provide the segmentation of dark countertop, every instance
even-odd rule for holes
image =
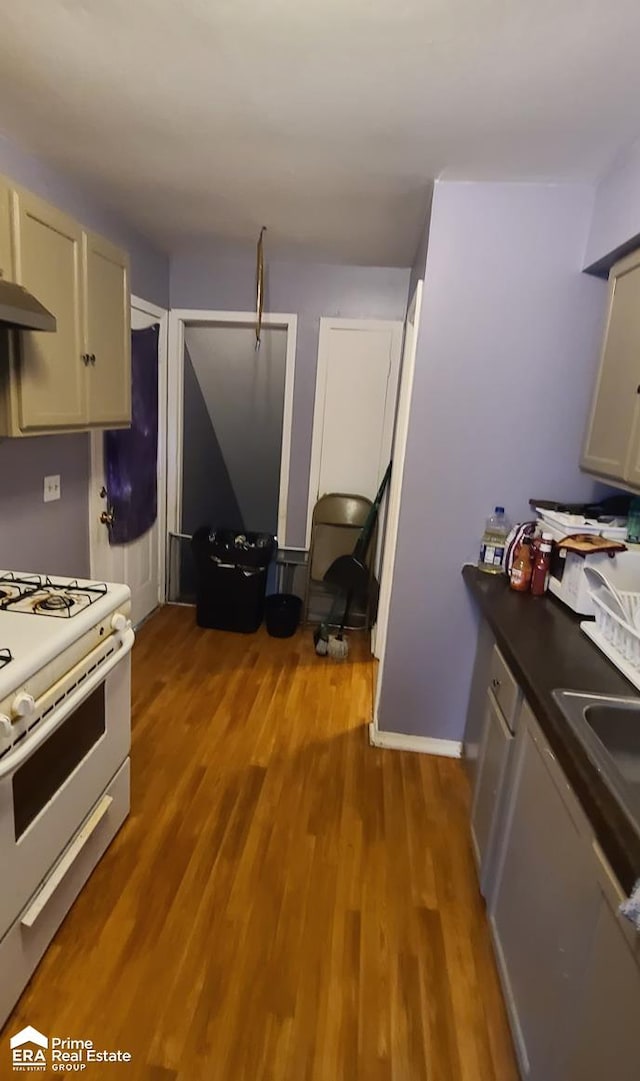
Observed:
[[[629,893],[640,876],[640,837],[591,761],[552,697],[552,691],[561,688],[612,695],[639,695],[637,691],[580,630],[580,618],[550,595],[540,599],[511,591],[504,575],[489,575],[465,565],[462,576],[491,628],[498,644],[521,687],[550,745],[583,807],[603,850],[623,888]]]

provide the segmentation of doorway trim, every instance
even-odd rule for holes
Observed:
[[[234,324],[242,328],[255,328],[256,313],[194,309],[172,309],[169,314],[167,422],[167,531],[174,533],[181,532],[182,486],[183,384],[184,354],[184,332],[186,324]],[[287,544],[287,509],[288,505],[297,333],[297,314],[263,313],[262,328],[283,329],[287,331],[282,439],[278,511],[278,540],[281,547]]]
[[[413,390],[424,281],[420,279],[409,302],[405,323],[405,334],[397,401],[397,409],[392,454],[393,467],[389,484],[384,546],[374,652],[379,661],[376,677],[375,701],[370,731],[371,743],[377,746],[399,746],[396,741],[379,742],[390,734],[381,733],[378,726],[378,715],[383,678],[391,597],[395,566],[403,481]],[[445,753],[430,746],[423,748],[432,753]],[[421,749],[413,746],[405,749]],[[412,336],[409,340],[410,327]]]
[[[167,486],[166,481],[167,447],[167,392],[168,370],[168,333],[169,311],[132,294],[129,306],[158,321],[160,327],[158,346],[158,439],[157,462],[157,495],[158,507],[157,511],[158,533],[158,604],[164,604],[166,597]],[[89,488],[88,495],[90,576],[96,578],[94,572],[96,553],[92,540],[92,518],[95,511],[96,468],[98,440],[103,438],[104,429],[91,429],[90,437]]]

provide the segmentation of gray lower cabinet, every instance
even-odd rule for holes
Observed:
[[[622,897],[595,845],[594,858],[594,873],[598,878],[601,889],[596,925],[586,964],[582,985],[577,996],[566,1045],[556,1077],[566,1081],[636,1081],[640,1075],[640,937],[629,922],[619,915],[618,906]]]
[[[636,1081],[640,1076],[640,933],[618,913],[623,894],[598,845],[589,822],[521,692],[486,623],[480,629],[464,744],[473,784],[471,832],[482,892],[486,899],[495,952],[523,1081]]]
[[[490,684],[492,656],[495,646],[495,640],[487,623],[482,621],[479,628],[478,638],[464,734],[464,761],[471,784],[475,784],[477,776],[486,714],[486,706],[487,690]]]
[[[472,807],[471,830],[477,863],[479,867],[482,891],[486,893],[486,882],[494,829],[497,822],[500,795],[513,736],[492,693],[485,694],[485,721]]]
[[[481,628],[474,672],[465,739],[465,757],[474,756],[475,763],[471,771],[473,786],[473,798],[471,820],[471,836],[479,874],[481,891],[485,897],[489,894],[493,877],[495,842],[499,832],[504,788],[522,697],[520,688],[485,624]]]
[[[497,858],[495,882],[489,901],[489,912],[496,954],[510,1016],[522,1076],[529,1081],[555,1081],[559,1045],[565,1034],[567,1013],[582,984],[584,966],[600,897],[591,862],[591,835],[584,816],[542,736],[528,705],[524,704],[521,714]]]

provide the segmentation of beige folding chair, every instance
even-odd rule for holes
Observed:
[[[326,616],[335,596],[335,590],[324,583],[324,574],[339,555],[351,554],[373,503],[368,498],[358,495],[331,493],[320,498],[314,508],[313,512],[304,606],[304,622],[320,621]],[[369,613],[354,611],[350,619],[351,630],[368,626]],[[323,601],[321,614],[310,621],[312,599]],[[377,533],[375,529],[369,547],[369,553],[376,553]]]

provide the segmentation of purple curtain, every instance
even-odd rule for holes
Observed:
[[[129,429],[106,431],[104,437],[106,485],[108,505],[114,516],[109,532],[110,545],[125,544],[137,539],[150,529],[157,516],[158,381],[158,353],[159,325],[131,332],[132,392],[132,423]]]

